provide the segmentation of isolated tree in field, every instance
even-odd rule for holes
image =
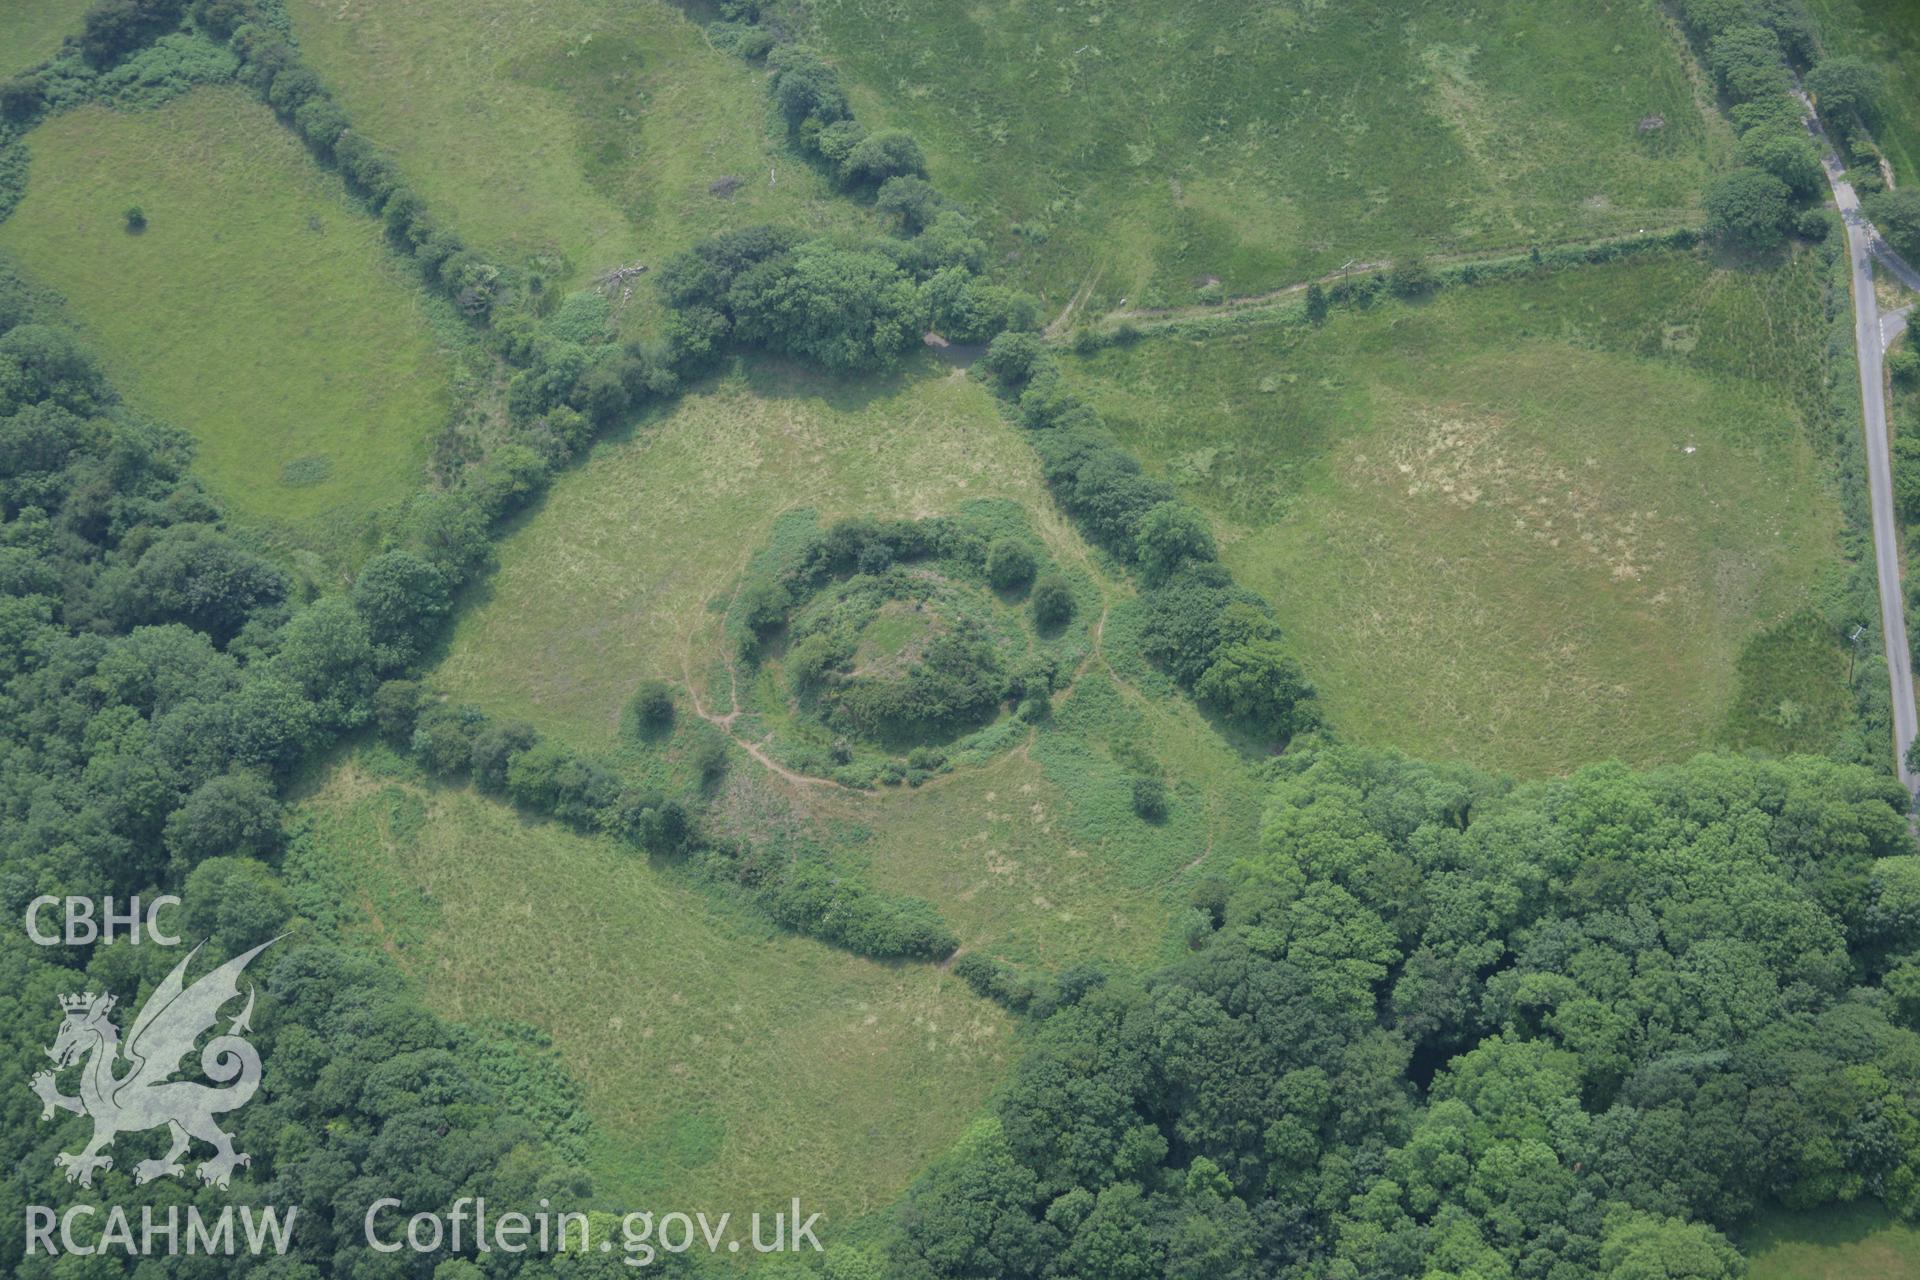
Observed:
[[[1329,304],[1326,291],[1317,281],[1308,285],[1305,298],[1305,312],[1309,322],[1318,325],[1326,319],[1329,312]]]
[[[1049,629],[1061,626],[1071,619],[1075,607],[1073,595],[1064,578],[1057,574],[1048,574],[1039,580],[1032,591],[1031,604],[1036,624],[1042,628]]]
[[[128,231],[136,233],[143,231],[147,225],[147,219],[142,207],[138,205],[131,205],[124,212],[124,222]]]
[[[1171,501],[1159,503],[1141,518],[1137,536],[1137,550],[1143,573],[1150,584],[1163,583],[1187,563],[1213,561],[1217,555],[1215,541],[1204,515],[1187,504]]]
[[[1781,242],[1790,213],[1790,194],[1786,184],[1773,174],[1754,169],[1741,169],[1716,182],[1709,190],[1705,200],[1709,233],[1724,242],[1747,249],[1762,250],[1776,246]]]
[[[1132,808],[1136,815],[1148,821],[1155,822],[1165,819],[1168,809],[1167,790],[1163,781],[1158,777],[1140,776],[1133,779],[1131,791]]]
[[[1879,72],[1858,57],[1837,56],[1823,60],[1806,75],[1805,86],[1814,99],[1823,119],[1844,129],[1852,121],[1871,124],[1876,116],[1876,105],[1881,86]]]
[[[641,682],[628,704],[628,713],[632,724],[643,734],[657,734],[672,727],[675,715],[675,702],[670,688],[665,682],[657,679],[649,679]]]
[[[1749,130],[1740,138],[1735,155],[1741,165],[1769,173],[1785,183],[1794,196],[1802,198],[1812,196],[1822,189],[1825,181],[1818,150],[1809,134],[1797,124],[1760,126]]]
[[[1911,259],[1920,260],[1920,188],[1908,186],[1870,196],[1865,200],[1866,211],[1876,228],[1897,251]]]
[[[1013,538],[998,538],[990,546],[986,563],[986,570],[989,581],[997,590],[1005,591],[1017,589],[1032,581],[1037,568],[1036,558],[1025,543]]]

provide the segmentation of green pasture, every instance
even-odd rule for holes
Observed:
[[[1742,1243],[1750,1261],[1749,1280],[1909,1280],[1920,1273],[1920,1229],[1897,1221],[1877,1204],[1858,1204],[1797,1213],[1780,1211],[1766,1217]]]
[[[1044,500],[1034,454],[979,385],[928,357],[893,376],[844,383],[780,361],[744,361],[597,445],[588,461],[560,477],[544,500],[502,539],[498,568],[467,601],[436,678],[455,693],[590,748],[611,743],[632,685],[646,676],[704,685],[719,652],[720,616],[751,556],[765,545],[781,513],[806,509],[826,520],[855,515],[917,517],[947,513],[971,498],[1000,497],[1034,508]],[[731,690],[724,684],[703,696],[725,705]]]
[[[422,482],[427,440],[450,413],[452,361],[435,336],[428,297],[385,244],[381,226],[358,209],[264,105],[242,88],[202,88],[153,110],[126,113],[93,106],[56,116],[26,135],[32,156],[27,196],[0,228],[0,246],[32,281],[55,289],[132,406],[190,431],[199,442],[198,468],[229,507],[245,519],[303,542],[337,543],[372,510],[405,498]],[[136,204],[145,212],[144,230],[130,231],[123,212]]]
[[[1622,0],[1505,0],[1472,6],[1198,0],[1079,0],[1058,4],[821,0],[808,6],[812,35],[840,66],[866,123],[910,128],[924,143],[937,184],[984,215],[1018,276],[1044,290],[1054,310],[1083,290],[1090,304],[1181,305],[1214,279],[1227,293],[1253,293],[1321,274],[1354,259],[1470,252],[1694,222],[1710,170],[1730,142],[1695,92],[1676,32],[1655,6]]]
[[[39,62],[55,53],[66,36],[79,34],[83,17],[92,0],[8,0],[0,9],[0,77],[10,76]]]
[[[1793,664],[1741,663],[1742,655],[1804,610],[1838,565],[1837,497],[1811,417],[1820,407],[1824,311],[1812,255],[1773,270],[1728,270],[1696,256],[1673,255],[1335,312],[1325,326],[1255,325],[1203,342],[1165,335],[1071,360],[1072,371],[1126,444],[1213,514],[1229,565],[1275,602],[1334,728],[1351,738],[1528,774],[1559,772],[1606,755],[1639,763],[1683,758],[1713,743],[1823,750],[1844,714],[1844,659],[1834,634],[1799,635]]]
[[[739,744],[719,813],[741,835],[797,824],[864,863],[875,884],[933,900],[969,947],[1051,967],[1093,955],[1144,962],[1160,952],[1186,876],[1218,848],[1220,863],[1253,841],[1259,790],[1239,755],[1141,660],[1123,628],[1105,626],[1106,602],[1124,603],[1129,588],[1102,568],[1046,498],[1032,451],[979,384],[927,357],[894,376],[841,384],[775,361],[747,361],[599,446],[502,540],[497,571],[472,594],[432,679],[456,698],[532,723],[584,749],[616,749],[623,705],[641,678],[664,678],[680,689],[682,725],[724,716]],[[851,791],[818,778],[789,779],[769,769],[780,747],[754,688],[755,674],[732,656],[721,621],[748,564],[772,539],[783,514],[917,516],[949,513],[981,497],[1019,503],[1056,561],[1085,582],[1079,666],[1052,723],[1033,733],[1015,726],[999,749],[916,788]],[[1168,820],[1149,825],[1129,810],[1132,775],[1159,770],[1174,792]],[[1074,727],[1103,681],[1111,692]]]
[[[559,0],[534,6],[515,0],[399,5],[327,0],[289,0],[304,57],[333,89],[358,130],[391,152],[411,184],[472,243],[564,285],[621,264],[654,264],[716,230],[768,222],[839,226],[860,215],[790,153],[770,118],[764,79],[742,61],[709,46],[700,27],[666,0]],[[652,293],[636,289],[633,306],[647,306]]]
[[[758,918],[706,898],[683,878],[605,840],[582,837],[473,793],[378,776],[352,760],[335,769],[300,811],[313,832],[293,877],[344,913],[350,933],[386,950],[420,986],[433,1009],[454,1021],[504,1019],[530,1024],[551,1035],[597,1126],[590,1153],[598,1200],[608,1206],[772,1212],[796,1195],[826,1213],[829,1231],[886,1209],[914,1175],[958,1137],[1018,1056],[1005,1014],[932,965],[881,965],[773,929]]]

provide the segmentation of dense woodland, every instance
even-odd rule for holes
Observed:
[[[1912,1216],[1920,1197],[1920,877],[1897,785],[1856,766],[1707,757],[1646,774],[1600,765],[1566,780],[1517,788],[1474,773],[1357,749],[1325,748],[1289,756],[1273,786],[1259,854],[1195,892],[1192,957],[1142,980],[1081,974],[1062,982],[996,1115],[911,1193],[893,1263],[899,1276],[1306,1277],[1723,1277],[1742,1273],[1732,1236],[1760,1208],[1876,1196]]]

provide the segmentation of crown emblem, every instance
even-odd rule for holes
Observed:
[[[97,1001],[103,1000],[110,1005],[112,996],[100,997],[89,991],[84,993],[62,996],[60,1002],[63,1010],[70,1014],[89,1011]]]

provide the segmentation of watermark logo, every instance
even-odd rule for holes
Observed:
[[[620,1260],[627,1268],[648,1268],[664,1254],[682,1254],[703,1246],[709,1254],[739,1254],[745,1244],[759,1254],[824,1250],[815,1228],[825,1216],[817,1211],[804,1217],[800,1198],[791,1199],[791,1213],[751,1214],[745,1243],[728,1211],[714,1217],[705,1212],[629,1212],[615,1219],[613,1215],[549,1210],[550,1202],[542,1197],[539,1212],[491,1212],[486,1198],[460,1197],[446,1213],[419,1212],[400,1220],[401,1199],[387,1196],[370,1204],[364,1219],[364,1241],[375,1253],[464,1254],[611,1254],[617,1247],[625,1254]]]
[[[216,1118],[243,1106],[255,1095],[262,1074],[257,1049],[241,1034],[249,1031],[255,993],[249,985],[245,1006],[200,1052],[200,1070],[220,1088],[174,1077],[200,1037],[219,1022],[221,1008],[240,996],[239,976],[271,941],[241,954],[188,985],[184,977],[199,947],[182,959],[141,1008],[123,1044],[111,1014],[116,998],[89,992],[60,998],[65,1018],[48,1053],[56,1069],[37,1073],[30,1086],[43,1103],[42,1121],[63,1110],[92,1118],[94,1135],[80,1153],[59,1153],[54,1160],[68,1180],[90,1188],[95,1171],[113,1168],[107,1151],[118,1134],[167,1126],[173,1143],[163,1158],[140,1161],[134,1170],[137,1184],[185,1174],[181,1160],[196,1140],[214,1147],[213,1155],[197,1167],[199,1180],[225,1190],[235,1169],[250,1163],[250,1156],[234,1151],[232,1135],[222,1130]],[[55,1074],[81,1062],[78,1097],[60,1094]]]
[[[87,946],[97,942],[113,944],[120,934],[133,945],[140,945],[143,935],[158,946],[179,946],[180,937],[162,931],[160,913],[164,907],[178,908],[182,901],[175,895],[162,895],[151,900],[143,914],[141,897],[134,896],[118,911],[111,895],[97,902],[88,897],[43,895],[32,900],[25,914],[26,931],[31,941],[40,946]],[[42,911],[61,906],[64,917],[64,931],[51,933],[42,927]]]

